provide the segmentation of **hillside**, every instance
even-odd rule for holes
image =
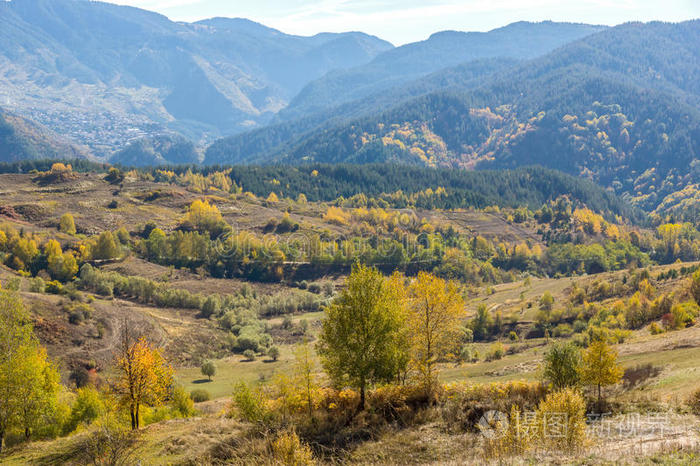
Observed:
[[[386,91],[436,71],[470,61],[487,58],[531,59],[545,54],[565,44],[605,29],[598,26],[549,22],[535,23],[519,22],[484,33],[448,31],[436,33],[425,41],[408,44],[382,53],[368,64],[346,70],[334,71],[319,79],[308,84],[279,115],[281,119],[288,120]]]
[[[148,166],[160,166],[170,164],[195,164],[199,162],[199,155],[193,143],[179,136],[173,135],[159,135],[161,136],[148,137],[139,139],[131,143],[126,147],[112,155],[109,160],[112,164],[137,167]]]
[[[135,138],[161,132],[168,127],[194,140],[204,142],[218,135],[230,134],[265,122],[291,99],[305,84],[330,70],[363,64],[392,46],[386,42],[361,33],[323,34],[312,37],[291,36],[243,19],[216,19],[190,24],[172,22],[163,16],[140,9],[79,0],[19,0],[0,3],[0,99],[8,108],[88,146],[99,155],[105,155]]]
[[[19,416],[8,424],[0,457],[2,464],[79,464],[111,462],[157,464],[280,463],[280,439],[293,429],[292,451],[304,447],[317,464],[367,464],[536,461],[546,465],[581,459],[594,463],[691,464],[697,453],[696,395],[700,340],[697,298],[700,233],[691,225],[636,226],[627,215],[630,207],[590,182],[540,168],[493,172],[373,165],[319,165],[295,167],[166,168],[125,171],[81,161],[74,171],[58,163],[36,161],[0,166],[0,324],[30,324],[40,360],[44,348],[57,372],[47,406],[32,422],[28,437]],[[359,262],[406,276],[393,284],[416,294],[415,280],[450,280],[460,309],[449,325],[455,333],[434,363],[436,397],[424,396],[419,371],[411,368],[402,381],[368,385],[365,409],[353,381],[339,389],[330,383],[328,366],[319,350],[331,306],[337,306],[351,290],[352,265]],[[613,351],[618,378],[604,387],[606,419],[590,419],[583,441],[575,451],[533,438],[538,450],[493,448],[477,425],[488,410],[536,412],[555,393],[543,368],[549,354],[563,343],[584,354],[600,339]],[[144,338],[172,368],[167,397],[145,401],[140,410],[141,428],[130,432],[118,356],[128,331]],[[579,417],[597,412],[595,385],[581,382]],[[639,431],[606,431],[607,423],[628,423],[630,414],[646,428]],[[213,375],[203,374],[205,361],[214,365]],[[23,310],[6,312],[20,298]],[[374,280],[388,280],[377,271]],[[634,449],[643,440],[645,451]]]
[[[405,101],[390,110],[384,110],[380,99],[379,112],[371,112],[366,102],[357,103],[369,116],[318,128],[286,141],[275,140],[279,127],[270,128],[271,137],[264,131],[216,143],[209,149],[206,160],[223,161],[228,153],[235,160],[242,151],[261,154],[259,141],[278,141],[257,159],[287,163],[342,162],[364,163],[386,161],[423,165],[476,168],[509,167],[538,164],[589,178],[628,197],[649,212],[664,204],[667,213],[682,200],[695,198],[700,121],[696,106],[699,96],[695,80],[685,78],[697,75],[700,61],[694,44],[700,32],[700,21],[678,24],[628,24],[609,29],[558,49],[550,54],[474,80],[446,80],[446,90]],[[278,134],[293,134],[291,123]],[[303,121],[296,128],[304,129]]]
[[[89,152],[87,148],[76,145],[45,128],[15,114],[0,109],[0,162],[15,162],[25,160],[34,160],[48,158],[61,159],[90,158]]]

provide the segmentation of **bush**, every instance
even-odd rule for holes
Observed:
[[[688,404],[693,412],[695,414],[700,416],[700,389],[697,389],[691,396],[688,401]]]
[[[461,383],[449,384],[445,386],[443,395],[445,400],[442,407],[441,416],[448,429],[452,431],[474,431],[478,422],[485,413],[492,410],[507,413],[514,405],[519,409],[525,411],[534,411],[547,392],[547,386],[536,382],[512,381],[510,382],[496,382],[488,384],[469,384]]]
[[[194,389],[190,394],[190,398],[194,401],[192,402],[198,403],[205,402],[210,400],[210,395],[208,391],[203,389]]]
[[[313,458],[311,449],[306,445],[301,442],[297,434],[291,429],[280,434],[272,443],[272,449],[273,457],[281,464],[287,466],[302,466],[315,464]]]
[[[243,352],[244,357],[249,361],[254,361],[256,358],[256,353],[252,349],[248,349]]]
[[[46,285],[44,280],[40,277],[36,277],[32,279],[31,278],[29,288],[30,292],[39,293],[44,293],[46,289]]]
[[[582,447],[586,438],[586,404],[582,394],[576,389],[568,388],[548,395],[540,404],[537,411],[537,417],[539,432],[539,440],[544,446],[570,452],[574,452]],[[565,427],[559,430],[559,426],[553,425],[553,421],[562,421],[566,423]]]
[[[64,433],[68,434],[72,432],[81,425],[89,425],[96,421],[101,416],[106,413],[107,407],[102,394],[92,387],[86,387],[82,388],[78,388],[76,398],[71,407],[70,416],[68,422],[64,427]]]
[[[674,305],[673,306],[670,313],[663,316],[664,327],[668,330],[676,330],[685,328],[694,324],[699,312],[698,313],[699,308],[697,304],[693,302],[688,302]]]
[[[178,386],[174,389],[170,405],[176,417],[192,417],[196,412],[194,406],[194,401],[182,386]]]
[[[82,458],[82,464],[109,465],[124,465],[134,463],[135,447],[135,438],[128,429],[123,426],[112,416],[97,423],[95,427],[84,439],[77,447],[77,451]]]
[[[257,423],[264,421],[269,415],[266,409],[265,397],[260,389],[251,389],[245,382],[240,382],[234,388],[233,398],[228,413],[229,417],[233,417],[237,415],[239,418],[248,422]]]
[[[280,351],[278,347],[277,346],[273,346],[271,347],[270,347],[267,354],[273,361],[277,361],[280,355]]]
[[[656,335],[660,334],[664,332],[664,330],[658,323],[654,322],[649,326],[649,331],[651,335]]]
[[[502,359],[505,354],[505,348],[503,344],[498,341],[490,346],[489,351],[487,354],[486,359],[490,361],[493,360],[498,360]]]

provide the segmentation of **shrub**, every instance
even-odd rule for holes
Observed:
[[[663,322],[666,329],[671,330],[682,329],[695,324],[695,320],[698,316],[698,305],[693,302],[687,302],[685,303],[673,305],[669,314],[664,315]]]
[[[270,347],[267,354],[273,361],[277,361],[280,355],[280,351],[278,347],[277,346],[273,346],[271,347]]]
[[[244,357],[249,361],[254,361],[256,357],[256,355],[255,351],[251,349],[248,349],[243,352]]]
[[[308,291],[315,294],[320,294],[322,290],[322,288],[320,284],[318,283],[311,283],[308,287]]]
[[[59,224],[59,231],[71,235],[75,235],[76,229],[73,216],[69,213],[65,213],[60,219]]]
[[[664,332],[664,330],[658,323],[654,322],[649,326],[649,330],[652,335],[656,335],[660,334]]]
[[[107,411],[107,407],[102,394],[92,387],[86,387],[77,389],[76,398],[72,405],[69,419],[67,423],[64,427],[64,433],[68,434],[74,431],[79,425],[90,425]]]
[[[231,417],[237,416],[241,419],[250,422],[256,423],[264,421],[269,415],[266,409],[266,401],[261,390],[257,388],[252,390],[245,382],[240,382],[234,388],[233,398],[227,414]]]
[[[691,396],[688,401],[688,404],[693,412],[697,415],[700,415],[700,389],[697,389]]]
[[[46,285],[44,280],[40,277],[34,277],[30,282],[30,286],[29,288],[31,292],[38,293],[44,293],[45,291]]]
[[[511,331],[509,334],[509,340],[515,342],[519,341],[519,338],[516,332],[515,331]]]
[[[182,386],[176,386],[173,392],[170,404],[172,410],[176,417],[190,417],[195,414],[194,401]]]
[[[90,433],[77,446],[77,450],[82,458],[82,464],[119,465],[131,464],[134,462],[135,446],[135,438],[127,428],[120,424],[117,420],[111,417],[100,421]]]
[[[539,430],[539,440],[544,446],[570,452],[574,452],[582,447],[586,438],[586,402],[578,389],[568,388],[563,390],[549,394],[540,404],[537,411],[537,418]],[[566,425],[561,428],[553,422],[563,421]]]
[[[441,411],[441,417],[450,431],[468,431],[476,429],[476,425],[484,414],[489,411],[509,412],[513,405],[524,411],[534,411],[547,392],[547,386],[537,382],[512,381],[508,382],[496,382],[488,384],[472,384],[458,383],[445,385],[443,394],[444,400]]]
[[[306,445],[301,442],[297,434],[292,430],[288,430],[278,435],[276,439],[272,442],[272,449],[273,457],[281,464],[287,466],[302,466],[315,464],[313,458],[311,449]]]
[[[199,403],[203,402],[211,400],[210,399],[210,395],[208,391],[203,389],[195,389],[190,393],[190,397],[195,403]]]
[[[499,342],[496,342],[491,345],[487,354],[486,359],[489,360],[498,360],[502,359],[505,354],[505,348],[503,344]]]

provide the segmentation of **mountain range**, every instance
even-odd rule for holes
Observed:
[[[173,22],[161,15],[140,9],[84,0],[16,0],[0,3],[0,106],[19,113],[89,146],[98,155],[106,155],[133,139],[159,132],[178,132],[199,143],[265,123],[294,97],[305,84],[331,70],[363,64],[392,47],[388,42],[362,33],[320,34],[310,37],[292,36],[247,20],[217,18],[190,24]]]
[[[303,117],[216,142],[207,151],[205,163],[354,163],[385,162],[472,168],[495,168],[541,165],[592,179],[649,210],[681,204],[684,199],[695,199],[700,178],[700,115],[698,111],[700,64],[700,21],[682,23],[630,23],[606,29],[563,46],[540,57],[523,61],[479,60],[438,71],[428,76],[319,112],[320,117]]]
[[[358,32],[296,37],[244,19],[217,18],[193,23],[178,23],[146,10],[81,0],[16,0],[0,3],[0,99],[4,161],[53,157],[94,157],[124,165],[217,164],[393,163],[474,169],[492,169],[539,165],[588,178],[651,212],[692,217],[700,201],[700,20],[680,23],[628,23],[613,27],[568,23],[516,23],[484,33],[439,31],[423,41],[396,47],[378,38]]]

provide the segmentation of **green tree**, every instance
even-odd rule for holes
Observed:
[[[582,358],[581,381],[586,384],[597,387],[598,399],[598,405],[601,406],[602,400],[602,387],[615,384],[619,382],[623,374],[623,370],[617,363],[617,352],[613,349],[603,340],[597,340],[592,343],[584,353]]]
[[[545,381],[551,384],[554,390],[560,390],[569,387],[576,387],[580,382],[581,357],[580,350],[573,343],[567,342],[556,342],[548,350],[544,358],[544,370],[543,377]]]
[[[399,362],[405,349],[402,345],[403,313],[395,292],[378,270],[361,265],[355,265],[347,281],[347,286],[326,310],[318,343],[318,350],[324,369],[336,385],[348,385],[360,391],[360,410],[365,408],[365,393],[368,385],[373,383],[392,380],[401,370]]]
[[[272,360],[276,362],[278,359],[280,355],[280,351],[278,347],[276,346],[271,346],[268,351],[268,355]]]
[[[214,363],[215,362],[208,360],[210,361],[205,361],[201,366],[201,373],[206,376],[208,377],[209,381],[211,381],[213,376],[216,374],[216,367]]]
[[[473,337],[475,341],[485,340],[489,334],[489,330],[492,321],[487,308],[483,303],[478,306],[475,317],[471,320],[470,325],[473,333]]]
[[[60,377],[57,369],[48,361],[45,349],[41,347],[35,347],[30,349],[23,361],[20,378],[23,382],[19,388],[17,395],[21,401],[19,417],[21,425],[24,429],[26,440],[30,438],[32,431],[46,424],[51,418],[56,407],[60,385]]]
[[[60,219],[59,224],[59,231],[71,235],[75,235],[76,231],[76,228],[73,216],[69,213],[65,213]]]
[[[92,252],[92,258],[95,260],[110,260],[118,257],[120,253],[120,249],[115,240],[113,234],[109,231],[105,231],[99,235],[99,236]]]

